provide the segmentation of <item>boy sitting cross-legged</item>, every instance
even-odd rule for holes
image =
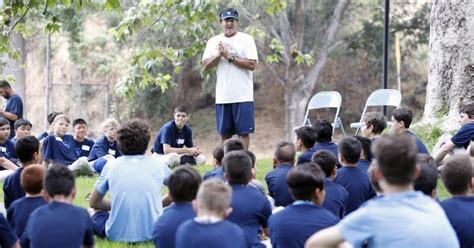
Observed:
[[[230,205],[232,189],[221,180],[211,179],[202,183],[198,191],[196,199],[192,204],[198,216],[191,220],[184,222],[178,229],[176,235],[176,248],[198,247],[241,248],[247,247],[242,229],[237,225],[224,219],[232,212]]]
[[[472,195],[472,190],[474,182],[473,171],[474,166],[467,155],[458,154],[446,159],[443,170],[441,172],[441,178],[452,198],[442,201],[441,205],[455,231],[460,243],[461,247],[466,248],[470,248],[474,247],[474,198]]]
[[[265,177],[266,182],[268,187],[269,194],[275,201],[275,207],[283,206],[284,207],[290,204],[294,201],[290,193],[287,185],[286,180],[288,173],[294,166],[293,166],[295,158],[295,148],[294,144],[284,141],[280,141],[277,145],[274,152],[273,163],[273,170],[268,173]]]
[[[8,120],[4,117],[0,117],[0,181],[2,181],[15,170],[18,168],[15,165],[18,161],[16,154],[14,150],[14,144],[8,138],[10,131],[10,125]]]
[[[29,217],[32,212],[36,209],[46,204],[46,202],[43,197],[42,191],[43,187],[43,178],[46,170],[43,165],[36,164],[25,167],[21,174],[21,185],[26,192],[26,196],[22,198],[15,200],[10,206],[7,210],[7,218],[9,222],[11,227],[14,229],[15,233],[18,237],[21,237],[26,226]],[[35,139],[33,136],[29,136]]]
[[[87,159],[91,162],[95,172],[99,173],[100,175],[104,167],[107,162],[119,157],[122,155],[117,143],[116,137],[117,135],[117,131],[120,127],[120,123],[116,120],[112,118],[108,118],[101,124],[104,135],[97,140],[95,142],[91,149],[91,150]]]
[[[196,215],[192,207],[191,202],[195,199],[201,180],[199,173],[192,167],[187,166],[185,167],[178,167],[173,174],[170,175],[167,185],[169,189],[169,194],[174,203],[164,210],[163,214],[158,219],[155,225],[154,234],[153,234],[156,247],[175,247],[175,238],[178,227],[187,220],[195,217]]]
[[[270,217],[269,222],[271,241],[273,247],[299,247],[303,248],[306,241],[312,234],[324,228],[335,225],[339,219],[333,214],[321,206],[324,200],[325,194],[324,190],[325,178],[324,172],[315,163],[305,163],[290,170],[286,181],[295,202]]]
[[[21,238],[21,247],[94,247],[94,237],[92,227],[92,222],[86,210],[72,205],[76,193],[74,176],[70,170],[63,166],[54,166],[47,171],[44,180],[44,197],[50,203],[36,209],[29,217],[23,236]]]

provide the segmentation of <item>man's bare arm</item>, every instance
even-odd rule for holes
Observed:
[[[337,228],[333,226],[334,227],[327,228],[320,231],[314,234],[306,241],[305,248],[336,248],[341,244],[345,241],[344,240],[340,232]]]
[[[221,56],[221,54],[218,54],[210,58],[206,59],[202,62],[202,65],[205,71],[210,70],[216,67],[218,64],[220,60]]]
[[[7,119],[13,121],[15,121],[19,118],[18,117],[15,113],[9,112],[2,110],[0,110],[0,115],[4,116]]]
[[[95,188],[90,197],[90,199],[89,204],[91,208],[98,210],[102,210],[109,211],[111,210],[111,204],[109,200],[104,199],[104,195],[100,194]]]
[[[234,61],[233,62],[236,66],[240,67],[240,68],[252,71],[255,69],[257,62],[256,60],[252,60],[244,58],[235,57]]]

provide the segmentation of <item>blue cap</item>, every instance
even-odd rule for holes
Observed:
[[[238,14],[238,13],[235,9],[229,8],[231,9],[227,9],[222,12],[221,12],[220,16],[220,20],[231,19],[239,19]]]

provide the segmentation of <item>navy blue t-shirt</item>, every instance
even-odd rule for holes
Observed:
[[[347,191],[349,195],[348,201],[346,207],[346,215],[357,209],[363,203],[376,195],[370,183],[367,172],[356,166],[348,166],[344,167],[340,167],[337,171],[335,182],[343,186]]]
[[[12,162],[16,164],[17,164],[18,160],[16,153],[15,154],[14,143],[10,140],[6,140],[5,143],[1,144],[0,145],[0,157],[4,157],[8,159]],[[1,167],[0,170],[2,170],[5,168]]]
[[[349,194],[345,188],[329,179],[325,179],[325,192],[326,192],[324,201],[322,206],[331,212],[335,215],[340,219],[341,219],[345,216],[346,208],[347,203],[349,198]]]
[[[89,246],[94,245],[94,238],[92,222],[87,211],[84,209],[68,204],[53,201],[53,202],[38,208],[31,214],[23,235],[21,238],[21,247],[82,247],[82,245]]]
[[[69,165],[76,161],[78,157],[77,157],[75,149],[75,143],[74,139],[72,135],[66,134],[62,137],[57,136],[53,134],[45,138],[43,145],[43,160],[51,160],[57,163],[64,165]]]
[[[95,142],[89,139],[85,138],[84,141],[80,142],[79,142],[75,140],[75,149],[77,157],[88,157]]]
[[[420,139],[413,133],[411,131],[407,130],[404,134],[413,136],[415,138],[416,144],[418,148],[418,153],[424,153],[429,154],[428,150],[427,149]]]
[[[300,247],[303,248],[306,241],[313,234],[322,229],[335,225],[339,220],[336,216],[327,210],[315,204],[300,204],[298,201],[294,204],[289,206],[271,216],[269,220],[270,235],[273,248],[288,248],[286,247],[296,248]]]
[[[462,147],[467,148],[472,140],[473,142],[474,140],[474,123],[470,123],[462,126],[458,131],[451,139],[452,142],[458,147]]]
[[[300,155],[299,159],[298,157],[297,165],[299,165],[306,162],[310,162],[313,155],[315,153],[320,150],[327,150],[334,154],[336,158],[337,163],[339,163],[338,158],[338,148],[336,144],[332,142],[328,142],[326,143],[317,143],[310,149],[304,153]]]
[[[16,200],[25,196],[25,192],[20,182],[21,177],[21,173],[24,168],[23,169],[22,167],[17,169],[14,173],[10,174],[5,180],[3,185],[4,199],[4,204],[6,209],[8,209],[12,202]]]
[[[17,94],[12,94],[7,100],[5,108],[5,111],[8,112],[15,113],[13,114],[17,115],[17,119],[22,119],[23,117],[23,103],[21,97]],[[9,137],[10,139],[14,137],[15,136],[14,127],[14,122],[16,121],[9,120],[10,128],[10,133]]]
[[[367,160],[364,160],[360,159],[357,163],[357,167],[361,168],[362,169],[367,172],[369,167],[370,167],[371,162]]]
[[[452,198],[445,200],[440,203],[456,233],[462,248],[470,248],[474,247],[474,196],[456,196]]]
[[[222,166],[220,166],[218,167],[213,169],[213,170],[205,172],[205,174],[203,176],[203,180],[207,180],[212,178],[219,179],[225,181],[224,174],[224,172]]]
[[[176,248],[202,247],[203,248],[245,248],[246,246],[244,235],[242,229],[237,225],[226,220],[221,221],[214,223],[207,223],[205,224],[196,222],[193,218],[183,223],[178,229],[176,235]]]
[[[11,247],[16,243],[18,239],[14,233],[12,229],[3,215],[3,214],[0,213],[0,247]]]
[[[121,156],[121,153],[118,147],[117,141],[113,141],[112,143],[109,142],[105,135],[104,135],[97,140],[92,147],[92,148],[88,157],[88,161],[92,161],[105,156],[109,154],[117,158]]]
[[[186,221],[195,217],[196,215],[192,207],[191,203],[175,203],[170,206],[164,210],[163,214],[159,217],[155,224],[153,236],[156,247],[175,247],[175,239],[177,230],[180,225]]]
[[[49,133],[45,131],[45,132],[42,133],[37,136],[37,139],[40,141],[46,138],[49,134]]]
[[[246,241],[248,247],[264,247],[260,242],[257,235],[261,227],[266,228],[268,225],[268,219],[272,212],[270,204],[266,197],[259,191],[255,188],[245,185],[231,184],[232,190],[232,197],[231,206],[233,210],[227,219],[232,222],[239,225],[243,230]]]
[[[171,120],[161,127],[157,135],[152,149],[152,153],[164,154],[163,144],[167,144],[174,148],[182,148],[185,146],[189,148],[193,147],[192,133],[192,129],[185,125],[181,130],[176,127],[174,120]]]
[[[7,218],[10,225],[14,231],[17,237],[21,237],[23,233],[30,215],[34,210],[46,204],[47,204],[42,195],[35,197],[25,197],[15,200],[7,210]]]
[[[268,173],[265,177],[266,182],[268,187],[269,195],[274,198],[276,207],[281,206],[286,206],[290,204],[294,201],[290,193],[286,181],[287,173],[294,167],[290,164],[280,164],[274,169]]]
[[[298,157],[297,162],[296,164],[299,165],[307,162],[311,162],[312,157],[315,152],[313,149],[314,148],[311,148],[303,153]]]

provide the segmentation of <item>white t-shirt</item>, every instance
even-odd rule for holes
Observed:
[[[249,102],[253,101],[253,75],[252,71],[241,68],[232,63],[229,63],[225,58],[221,57],[221,59],[217,66],[216,100],[216,104],[220,104],[242,102]],[[245,58],[258,61],[258,56],[256,46],[253,38],[249,35],[239,32],[231,37],[226,37],[222,34],[212,37],[207,43],[203,56],[203,61],[216,55],[219,53],[218,45],[221,41],[227,49],[238,57]]]

